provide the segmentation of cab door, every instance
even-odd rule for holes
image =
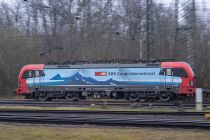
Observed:
[[[170,68],[166,68],[165,71],[165,88],[173,88],[173,70]]]
[[[27,84],[27,79],[33,78],[33,71],[32,70],[28,70],[24,72],[21,78],[19,78],[19,81],[20,85],[19,85],[22,91],[20,92],[24,93],[28,93],[29,92],[32,87],[33,89],[33,82],[32,84],[28,83]]]
[[[34,90],[35,88],[36,90],[40,88],[40,70],[34,70],[33,83]]]
[[[40,89],[43,85],[44,81],[45,76],[44,78],[45,75],[43,70],[39,70],[39,87]]]

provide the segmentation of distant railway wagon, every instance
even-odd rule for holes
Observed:
[[[168,101],[182,95],[187,96],[191,96],[195,94],[195,83],[196,81],[195,76],[190,66],[184,62],[161,62],[157,63],[133,63],[129,64],[117,63],[109,64],[105,63],[95,64],[80,64],[58,65],[33,64],[27,65],[22,68],[18,77],[18,86],[16,89],[17,94],[32,98],[35,98],[43,101],[55,98],[64,98],[71,101],[87,97],[99,98],[103,97],[118,98],[124,98],[129,100],[136,101],[142,98],[146,99],[149,98],[158,98],[162,101]]]

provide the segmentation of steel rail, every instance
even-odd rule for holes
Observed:
[[[207,111],[203,112],[185,112],[179,111],[175,112],[157,111],[116,111],[98,110],[27,110],[21,109],[23,110],[9,109],[0,109],[0,114],[5,113],[21,113],[44,114],[97,114],[107,114],[128,115],[172,115],[187,116],[191,115],[192,116],[204,116],[206,114],[210,113],[210,112]]]
[[[140,118],[134,117],[130,117],[120,118],[116,116],[94,116],[96,115],[88,116],[85,115],[81,116],[71,116],[61,115],[63,116],[52,114],[46,114],[43,116],[39,116],[32,114],[20,114],[16,115],[4,114],[0,113],[0,121],[3,122],[15,122],[20,123],[41,124],[53,124],[74,125],[84,125],[84,124],[108,126],[114,126],[143,127],[147,126],[156,127],[168,127],[185,128],[189,128],[193,129],[197,128],[202,129],[210,129],[210,121],[208,120],[189,120],[181,118],[171,118],[173,119],[169,118],[166,119],[162,118],[158,118],[154,116],[150,118],[144,117]]]
[[[145,106],[160,106],[167,107],[167,106],[171,107],[175,107],[181,105],[179,106],[186,107],[195,107],[195,103],[184,103],[178,104],[175,102],[169,103],[161,102],[138,102],[114,101],[88,101],[70,102],[58,102],[60,101],[54,102],[44,102],[25,100],[27,101],[22,100],[16,101],[12,101],[4,100],[6,101],[0,100],[0,105],[11,106],[16,106],[20,105],[25,106],[82,106],[99,105],[116,106],[134,106],[138,107]],[[203,106],[205,107],[210,106],[210,103],[204,103]]]

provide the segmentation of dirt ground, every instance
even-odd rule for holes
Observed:
[[[206,130],[198,130],[180,129],[158,128],[125,128],[115,127],[117,128],[109,127],[105,127],[83,126],[67,126],[45,125],[29,125],[5,123],[0,123],[0,139],[3,140],[210,140],[210,131]]]

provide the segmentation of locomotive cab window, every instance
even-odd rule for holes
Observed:
[[[172,69],[168,68],[164,69],[166,68],[162,69],[161,69],[159,73],[159,75],[161,75],[172,76],[173,74]]]
[[[40,76],[45,76],[44,71],[42,70],[39,71]]]
[[[188,76],[186,72],[183,68],[174,68],[173,70],[174,76],[179,77],[189,78],[188,77]]]
[[[159,75],[165,75],[165,69],[161,69],[159,73]]]
[[[40,76],[39,71],[35,71],[35,77],[39,77]]]
[[[33,75],[33,71],[25,71],[22,77],[22,79],[31,78],[32,78],[34,74]]]
[[[24,79],[35,77],[38,77],[45,76],[44,71],[42,70],[36,70],[34,71],[25,71],[22,77]]]
[[[45,76],[44,71],[42,70],[35,70],[35,77],[38,77]]]
[[[166,69],[166,74],[167,76],[171,76],[172,74],[172,69]]]

